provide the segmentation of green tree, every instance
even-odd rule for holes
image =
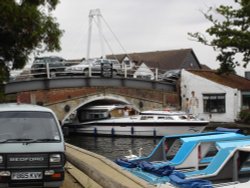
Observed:
[[[219,7],[214,9],[211,6],[207,13],[203,13],[206,19],[212,23],[212,26],[205,31],[209,35],[205,35],[199,32],[193,33],[188,33],[192,38],[206,45],[211,46],[217,51],[219,51],[219,55],[217,56],[217,60],[220,61],[220,68],[217,70],[221,73],[234,73],[235,66],[240,66],[246,67],[250,60],[250,0],[235,0],[235,6],[220,5]],[[240,59],[241,63],[237,60]],[[210,11],[214,11],[213,13]]]
[[[28,60],[30,54],[34,52],[40,52],[49,51],[60,50],[60,44],[59,40],[62,35],[62,31],[59,29],[59,25],[55,19],[52,15],[52,12],[56,7],[60,0],[1,0],[0,3],[0,75],[0,84],[7,80],[9,76],[10,69],[22,69]]]

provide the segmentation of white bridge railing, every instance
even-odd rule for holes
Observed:
[[[42,78],[52,79],[58,77],[106,77],[101,70],[88,69],[88,71],[78,73],[67,72],[65,69],[70,66],[50,67],[48,62],[44,68],[27,68],[22,70],[18,75],[14,75],[14,74],[11,76],[9,81],[15,81],[30,80]],[[113,73],[110,77],[130,78],[147,80],[156,81],[163,81],[173,83],[178,79],[178,75],[175,75],[168,77],[164,74],[167,70],[160,70],[157,68],[150,68],[146,67],[144,68],[135,66],[131,68],[126,68],[126,66],[118,70],[112,69]],[[115,70],[115,75],[114,73]]]

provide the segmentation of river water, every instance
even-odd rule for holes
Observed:
[[[108,158],[112,160],[114,160],[117,158],[127,155],[129,155],[129,149],[130,151],[131,149],[133,154],[138,155],[138,152],[140,148],[144,148],[142,150],[142,155],[147,155],[152,151],[155,146],[160,140],[160,138],[142,138],[120,137],[97,137],[82,135],[72,135],[65,139],[67,143],[69,143],[76,146],[87,150],[98,154]]]
[[[161,139],[160,137],[154,138],[145,138],[117,137],[99,137],[89,136],[77,134],[78,135],[70,135],[70,136],[66,138],[66,142],[79,147],[90,151],[99,154],[112,160],[114,160],[117,158],[127,155],[129,155],[129,150],[132,150],[133,154],[138,155],[138,150],[143,147],[142,153],[144,156],[149,154],[160,140]],[[241,128],[246,134],[250,134],[250,126],[244,127],[240,127],[236,125],[234,125],[229,128]],[[214,127],[206,129],[205,131],[210,131],[216,129],[214,128],[221,125],[219,125],[215,124]]]

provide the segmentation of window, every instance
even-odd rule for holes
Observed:
[[[154,119],[153,116],[143,116],[142,115],[141,120],[153,120]]]
[[[18,111],[8,111],[6,112],[1,112],[0,115],[0,139],[12,139],[16,138],[25,139],[46,139],[44,138],[60,140],[60,138],[58,128],[55,119],[51,113],[44,112]]]
[[[204,112],[211,113],[225,113],[225,94],[203,94],[203,100],[204,108]]]
[[[245,73],[245,77],[248,79],[250,79],[250,71],[246,71]]]
[[[242,92],[242,108],[243,110],[250,109],[250,92]]]

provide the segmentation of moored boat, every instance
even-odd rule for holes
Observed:
[[[63,125],[70,128],[70,132],[82,133],[86,134],[99,135],[122,136],[160,136],[178,134],[191,133],[195,133],[202,132],[208,124],[208,121],[199,119],[189,115],[187,115],[183,112],[175,111],[145,111],[135,115],[123,117],[112,117],[107,109],[101,116],[99,113],[100,118],[93,120],[75,123],[68,123]]]
[[[244,183],[250,179],[250,170],[249,166],[250,154],[250,137],[236,132],[209,132],[192,135],[189,134],[163,137],[162,139],[149,156],[143,157],[133,156],[131,159],[130,156],[125,157],[116,161],[120,165],[133,174],[147,181],[152,184],[158,185],[165,185],[170,183],[177,187],[192,187],[190,183],[200,183],[206,184],[206,187],[212,187],[212,184],[207,185],[210,181],[218,187],[229,186],[233,184],[237,184]]]

